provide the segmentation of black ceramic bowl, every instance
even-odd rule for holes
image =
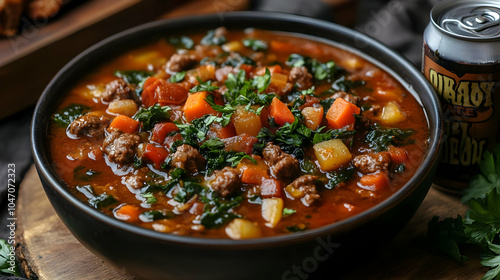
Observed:
[[[337,260],[344,260],[349,255],[366,260],[367,245],[381,244],[401,229],[414,213],[427,193],[434,173],[441,133],[440,107],[431,86],[414,66],[379,42],[350,29],[333,24],[303,17],[272,13],[241,12],[218,14],[154,22],[125,31],[95,45],[76,57],[59,72],[46,88],[37,105],[32,122],[32,147],[36,166],[47,196],[61,219],[80,242],[96,254],[142,278],[153,279],[305,279],[321,267],[326,267],[330,278],[335,278]],[[57,177],[52,167],[48,148],[47,133],[51,117],[62,96],[82,75],[110,57],[135,47],[149,38],[165,34],[212,29],[222,25],[230,29],[243,29],[249,27],[305,34],[323,42],[334,42],[373,62],[398,78],[422,103],[430,126],[430,138],[429,147],[422,165],[411,180],[395,194],[380,204],[360,214],[337,223],[304,232],[250,240],[206,239],[155,232],[116,220],[97,211],[76,198],[67,190],[63,181]]]

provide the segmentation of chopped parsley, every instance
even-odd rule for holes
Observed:
[[[200,43],[203,45],[221,45],[227,42],[227,38],[226,40],[225,36],[215,36],[215,30],[209,30],[206,35],[202,38]]]
[[[226,223],[235,218],[240,218],[241,216],[233,212],[232,209],[240,205],[240,204],[243,199],[240,195],[228,201],[221,201],[217,199],[209,200],[205,198],[205,204],[204,211],[202,215],[200,220],[201,224],[207,228],[216,228],[221,226]]]
[[[86,196],[88,200],[87,203],[94,208],[99,209],[103,207],[109,206],[117,202],[119,202],[111,195],[109,195],[105,193],[103,193],[100,195],[96,195],[92,186],[88,185],[84,185],[86,186],[77,186],[76,188],[78,191]]]
[[[288,216],[293,214],[297,212],[296,210],[288,208],[283,208],[283,211],[282,216]]]
[[[149,130],[153,128],[155,124],[166,120],[170,117],[170,113],[171,109],[169,106],[160,106],[158,103],[148,108],[142,108],[132,117],[141,122],[142,122],[142,126],[144,130]]]
[[[153,75],[153,73],[147,71],[135,70],[127,70],[125,71],[115,71],[114,75],[122,79],[129,84],[132,84],[137,86],[142,85],[147,78]]]
[[[185,71],[181,71],[170,77],[168,81],[172,83],[178,83],[184,80],[186,73]]]
[[[157,220],[166,219],[170,219],[176,216],[175,215],[175,214],[170,211],[164,210],[166,211],[162,211],[152,210],[151,211],[147,211],[142,213],[139,215],[139,219],[143,222],[152,222]]]
[[[386,151],[389,145],[394,145],[398,146],[410,144],[413,140],[408,138],[413,134],[413,130],[409,129],[389,128],[385,128],[380,125],[376,123],[370,127],[368,134],[366,136],[365,141],[371,149],[372,149],[376,152]]]
[[[194,47],[194,43],[192,39],[189,37],[185,36],[182,36],[178,37],[173,37],[169,38],[168,42],[176,48],[179,49],[191,49]]]
[[[250,160],[255,163],[257,162],[254,159],[245,153],[241,152],[227,151],[224,150],[224,142],[216,138],[211,138],[201,145],[200,149],[200,153],[207,159],[205,173],[210,176],[215,170],[219,170],[229,165],[234,167],[245,158]]]
[[[331,60],[325,63],[323,63],[315,59],[313,59],[307,56],[303,56],[299,54],[291,54],[287,60],[286,64],[292,67],[303,67],[307,68],[308,72],[311,73],[316,80],[321,80],[334,81],[341,75],[346,72],[341,67],[337,66],[335,62]]]
[[[190,89],[190,93],[194,93],[196,92],[203,91],[212,92],[220,88],[212,85],[212,81],[208,80],[210,81],[202,82],[198,77],[197,79],[199,83],[200,84],[193,87]]]
[[[470,182],[469,187],[464,193],[461,201],[469,207],[463,220],[461,216],[457,216],[457,218],[449,218],[439,221],[439,217],[435,217],[430,221],[426,239],[432,251],[445,254],[460,262],[464,262],[467,258],[461,254],[460,249],[466,244],[471,244],[481,250],[481,265],[491,268],[482,278],[482,280],[491,280],[500,278],[500,165],[500,143],[497,144],[493,153],[486,151],[483,155],[483,159],[480,163],[480,169],[481,173],[475,176]]]
[[[88,181],[93,178],[101,174],[102,173],[91,169],[88,169],[86,171],[84,166],[77,166],[73,171],[73,177],[75,180],[82,181]]]
[[[268,48],[268,46],[266,42],[262,40],[261,40],[249,38],[243,40],[243,45],[246,47],[250,48],[255,51],[266,51]]]
[[[89,107],[84,105],[78,104],[72,104],[65,107],[53,115],[53,119],[55,123],[62,127],[66,127],[76,119],[82,115],[88,110],[91,108]]]

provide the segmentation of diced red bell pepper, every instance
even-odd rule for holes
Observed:
[[[152,144],[146,144],[146,146],[142,156],[143,158],[144,159],[153,163],[154,163],[155,167],[155,168],[159,169],[161,165],[165,160],[169,153],[164,147],[159,147]]]
[[[180,129],[173,123],[159,123],[155,125],[153,129],[153,134],[151,140],[160,144],[164,144],[163,143],[168,134],[173,131],[177,131]]]

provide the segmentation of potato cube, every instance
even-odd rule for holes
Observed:
[[[383,108],[382,112],[380,116],[380,121],[385,125],[392,125],[406,120],[406,114],[402,111],[401,110],[399,105],[395,102],[390,101]]]
[[[313,146],[314,151],[317,158],[320,166],[323,171],[330,171],[334,170],[338,168],[343,164],[348,162],[351,160],[352,156],[349,150],[345,144],[339,138],[330,140],[318,143]]]
[[[240,41],[231,41],[222,45],[222,49],[226,52],[238,52],[242,50],[244,46],[242,44]]]
[[[249,134],[247,135],[256,137],[262,127],[261,119],[260,116],[252,112],[248,111],[244,108],[246,106],[238,106],[233,116],[233,122],[237,135],[240,135],[244,133]],[[257,107],[253,108],[257,110]]]
[[[276,198],[266,198],[262,200],[262,216],[265,221],[267,221],[266,226],[271,228],[275,227],[282,217],[283,207],[284,207],[284,203],[282,198],[278,198],[274,197]]]
[[[225,229],[226,234],[232,239],[235,240],[246,239],[257,238],[261,236],[261,232],[259,226],[250,221],[245,219],[236,218],[227,225]]]
[[[137,105],[134,100],[129,99],[125,99],[123,100],[114,100],[109,103],[108,107],[107,112],[112,114],[123,115],[130,117],[134,115],[138,109]]]

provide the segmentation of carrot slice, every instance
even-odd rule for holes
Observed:
[[[289,108],[285,104],[275,97],[274,97],[271,103],[270,108],[270,116],[274,118],[276,124],[280,125],[280,126],[285,124],[286,123],[292,123],[296,120],[294,116],[291,112]]]
[[[365,175],[360,178],[359,183],[365,188],[374,191],[382,191],[388,188],[390,183],[388,175],[384,172],[380,172],[376,173]]]
[[[122,206],[116,211],[115,212],[115,217],[120,220],[131,222],[135,222],[139,221],[139,216],[141,212],[138,206],[132,205],[127,204]]]
[[[115,128],[125,133],[131,133],[135,131],[136,131],[140,124],[140,122],[129,117],[124,115],[119,115],[114,118],[109,127],[111,128]]]
[[[195,119],[199,118],[207,114],[211,114],[216,115],[217,113],[205,100],[208,95],[208,91],[197,92],[189,95],[184,106],[184,112],[186,119],[190,122]]]
[[[355,120],[354,114],[360,114],[360,108],[342,98],[337,98],[333,103],[329,109],[327,113],[326,118],[330,127],[334,129],[339,129],[345,127],[345,126],[354,124]]]
[[[180,129],[173,123],[159,123],[155,125],[153,129],[153,134],[151,140],[158,143],[162,144],[169,133],[173,131],[177,131]]]

